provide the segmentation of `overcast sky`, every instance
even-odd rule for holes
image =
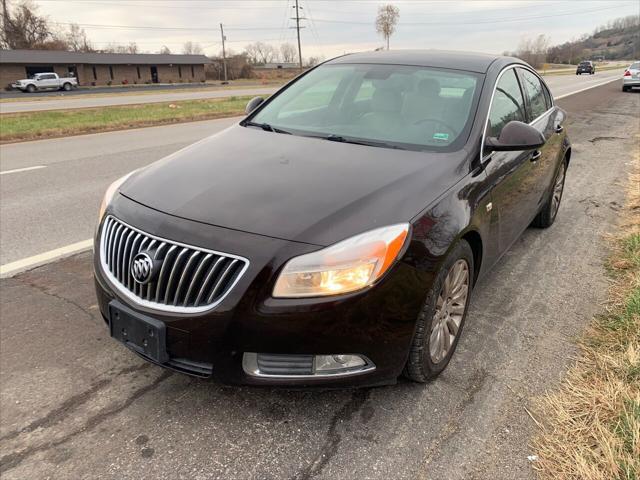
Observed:
[[[403,0],[388,1],[370,0],[299,0],[304,28],[301,32],[303,57],[318,56],[328,58],[348,52],[373,49],[383,45],[383,39],[376,33],[374,22],[379,5],[390,3],[401,9],[396,33],[391,37],[391,48],[426,48],[467,50],[497,53],[514,50],[522,38],[536,36],[544,32],[554,45],[593,31],[595,27],[618,17],[640,13],[640,2],[636,0],[587,1],[583,0],[491,1]],[[34,0],[41,12],[64,28],[67,23],[78,23],[84,28],[97,49],[112,43],[126,44],[135,41],[142,51],[156,52],[165,44],[175,53],[180,53],[185,42],[190,40],[201,44],[210,56],[221,51],[219,23],[224,23],[229,49],[239,53],[248,42],[260,41],[276,45],[286,42],[295,43],[294,14],[294,0]]]

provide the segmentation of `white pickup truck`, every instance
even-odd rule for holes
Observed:
[[[70,91],[72,88],[77,87],[77,79],[74,77],[60,77],[55,73],[47,73],[35,73],[31,78],[19,80],[12,84],[12,88],[18,89],[24,92],[32,93],[41,90],[61,90]]]

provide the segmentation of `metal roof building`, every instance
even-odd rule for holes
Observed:
[[[5,87],[19,79],[26,78],[36,73],[45,72],[54,72],[61,76],[76,76],[80,85],[111,85],[143,83],[179,83],[200,82],[205,80],[204,65],[210,63],[210,59],[203,55],[153,54],[132,54],[35,50],[0,50],[0,85]]]

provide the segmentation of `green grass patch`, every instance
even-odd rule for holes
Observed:
[[[0,142],[10,142],[81,134],[148,126],[218,118],[244,114],[245,106],[252,96],[233,96],[227,98],[170,102],[96,108],[5,114],[0,117]]]

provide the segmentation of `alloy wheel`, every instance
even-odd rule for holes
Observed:
[[[466,260],[458,259],[450,269],[445,279],[437,300],[429,341],[429,351],[432,362],[436,364],[442,361],[449,353],[459,331],[466,307],[470,281],[469,266]]]
[[[555,217],[559,208],[563,192],[564,183],[565,175],[565,166],[564,162],[561,166],[556,179],[553,192],[551,210],[551,218]]]

